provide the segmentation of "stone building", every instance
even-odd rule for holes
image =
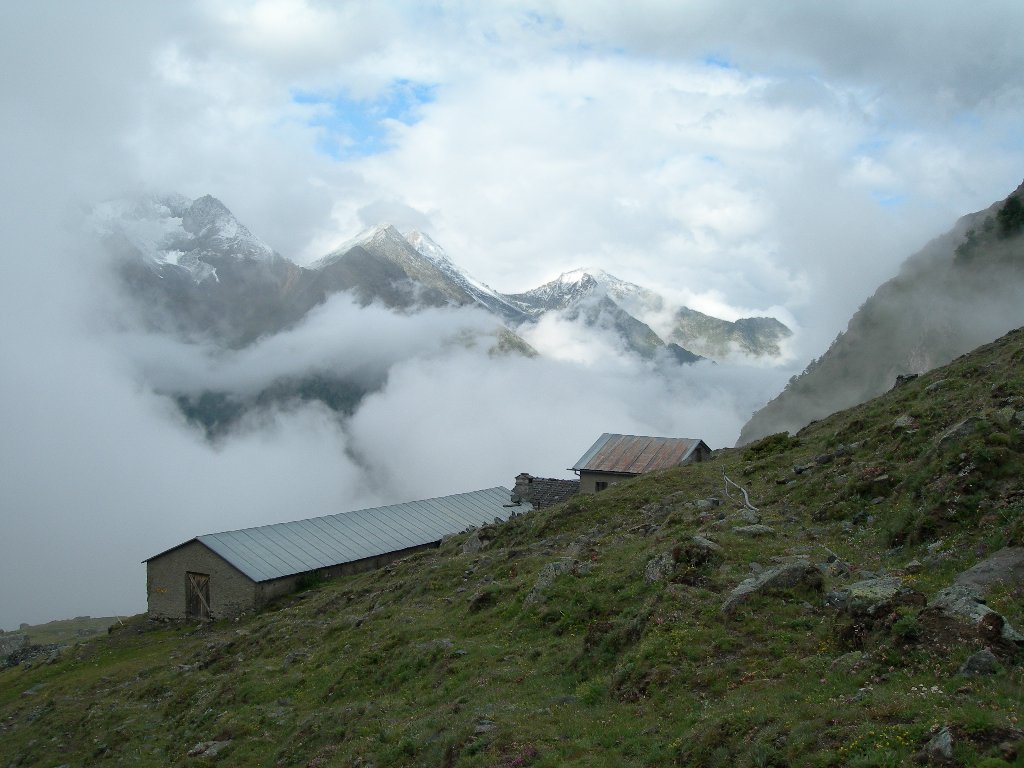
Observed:
[[[528,473],[522,472],[516,477],[511,497],[512,503],[517,504],[525,501],[532,505],[535,510],[551,506],[565,501],[580,492],[580,480],[575,480],[535,477]]]
[[[147,559],[147,589],[149,616],[156,618],[189,619],[217,619],[255,610],[274,598],[294,591],[303,578],[320,579],[369,570],[426,548],[439,546],[442,538],[478,526],[507,519],[513,513],[531,509],[530,504],[509,505],[510,491],[497,487],[473,492],[310,519],[199,536]]]
[[[621,480],[649,472],[706,460],[712,451],[701,439],[640,436],[604,433],[575,464],[572,468],[580,477],[580,493],[591,494],[598,492]]]

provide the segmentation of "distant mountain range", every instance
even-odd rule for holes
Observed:
[[[380,224],[344,243],[308,267],[296,265],[253,235],[222,202],[209,195],[192,200],[175,195],[106,202],[95,207],[90,223],[111,253],[146,328],[194,341],[202,340],[236,350],[295,326],[330,297],[345,292],[361,305],[374,303],[405,314],[438,307],[476,307],[495,317],[494,331],[486,343],[493,354],[538,354],[520,335],[547,316],[555,316],[611,343],[624,355],[674,366],[739,354],[760,357],[777,357],[791,330],[773,318],[746,318],[732,322],[708,316],[686,307],[672,307],[662,295],[599,270],[576,270],[523,294],[502,294],[469,275],[449,258],[442,247],[421,231],[402,233],[389,224]],[[254,403],[290,397],[321,400],[337,410],[349,410],[376,384],[328,376],[328,380],[285,382],[246,401],[231,393],[207,393],[178,399],[184,411],[210,429],[229,424]],[[667,317],[672,321],[660,335],[650,325]]]
[[[1024,183],[1007,197],[979,212],[962,217],[949,232],[937,238],[904,263],[898,275],[878,288],[851,318],[847,328],[821,357],[811,363],[802,374],[792,379],[782,393],[754,415],[741,432],[739,444],[745,444],[769,434],[800,429],[813,420],[876,397],[892,387],[900,375],[924,373],[1024,324]],[[1017,408],[1024,406],[1024,391],[1000,395],[1016,397]]]

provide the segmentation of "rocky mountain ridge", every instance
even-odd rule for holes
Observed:
[[[524,338],[549,316],[578,327],[577,338],[593,340],[625,357],[667,373],[676,366],[703,360],[676,340],[665,340],[633,312],[663,310],[663,300],[655,293],[600,272],[582,271],[521,295],[505,295],[466,274],[425,232],[400,233],[393,225],[380,224],[347,241],[308,267],[296,265],[259,240],[219,201],[208,195],[192,201],[178,195],[107,202],[97,207],[90,220],[94,231],[112,254],[136,318],[144,328],[231,353],[295,328],[334,296],[347,296],[359,306],[375,305],[407,316],[430,309],[477,310],[457,336],[443,343],[483,348],[493,355],[538,355]],[[173,398],[185,416],[215,438],[253,410],[296,401],[318,401],[339,414],[350,415],[366,395],[381,388],[386,380],[387,369],[351,371],[335,368],[298,374],[269,383],[259,391],[160,391]],[[777,352],[767,335],[756,352],[771,355]],[[699,344],[700,332],[686,338]],[[355,331],[339,327],[340,335]]]
[[[986,209],[961,218],[950,231],[932,241],[903,264],[898,275],[881,286],[856,312],[845,329],[822,356],[791,380],[783,392],[752,416],[741,432],[738,444],[742,445],[772,433],[797,430],[813,420],[880,395],[893,386],[899,376],[924,373],[1024,322],[1024,183],[1007,197]]]
[[[690,342],[724,354],[723,328],[744,328],[740,336],[754,341],[741,346],[741,351],[754,355],[778,356],[777,340],[790,332],[780,322],[770,326],[744,320],[735,323],[709,318],[714,323],[673,328],[671,340],[662,339],[645,320],[646,315],[664,310],[665,300],[656,292],[619,279],[600,270],[577,270],[524,294],[502,294],[468,275],[426,234],[416,231],[403,234],[390,224],[380,224],[349,240],[307,268],[300,267],[280,256],[243,226],[220,201],[208,195],[193,201],[175,195],[130,201],[114,201],[97,206],[91,221],[107,247],[117,254],[150,326],[193,337],[211,337],[235,348],[287,328],[335,293],[346,291],[363,304],[374,302],[402,311],[445,306],[482,308],[513,332],[549,313],[561,313],[566,319],[617,333],[626,351],[648,359],[654,348],[664,347],[683,363],[702,358],[681,347]]]

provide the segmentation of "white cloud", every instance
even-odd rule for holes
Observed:
[[[443,312],[405,320],[369,311],[378,333],[354,333],[351,307],[335,302],[297,331],[229,357],[137,337],[96,336],[97,319],[120,311],[78,240],[59,234],[76,207],[138,187],[220,197],[250,229],[290,258],[312,260],[380,214],[426,225],[457,262],[502,291],[522,290],[583,263],[662,289],[720,317],[770,313],[799,328],[797,360],[818,356],[862,300],[910,253],[962,214],[986,206],[1018,184],[1024,164],[1021,29],[1024,5],[1008,0],[979,8],[952,2],[754,5],[728,0],[678,2],[394,3],[278,0],[78,5],[45,1],[0,6],[0,134],[6,185],[0,193],[2,412],[0,503],[10,513],[0,549],[0,623],[141,606],[141,558],[198,532],[397,499],[510,480],[516,471],[556,473],[601,431],[699,432],[715,445],[730,444],[748,413],[782,385],[786,371],[700,366],[671,384],[608,360],[496,360],[426,342],[459,329]],[[151,387],[221,383],[255,388],[279,373],[345,365],[355,360],[390,372],[387,385],[347,426],[314,407],[265,413],[212,450]],[[317,150],[325,135],[315,105],[296,103],[297,91],[374,98],[402,80],[435,86],[413,125],[389,122],[390,152],[340,163]],[[41,561],[47,565],[31,594],[21,579]],[[70,578],[88,563],[99,580]]]

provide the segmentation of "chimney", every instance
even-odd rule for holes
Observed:
[[[529,473],[523,472],[516,476],[513,490],[511,496],[512,503],[519,503],[523,501],[531,502],[531,492],[530,485],[534,479]]]

